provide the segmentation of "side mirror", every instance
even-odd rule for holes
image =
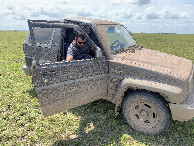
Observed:
[[[96,58],[102,58],[102,52],[100,48],[98,46],[95,51],[96,55]]]

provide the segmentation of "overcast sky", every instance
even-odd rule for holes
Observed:
[[[118,22],[122,24],[128,28],[128,30],[134,33],[144,32],[147,33],[157,33],[161,32],[166,33],[171,33],[194,34],[194,0],[94,0],[33,0],[29,1],[25,0],[1,0],[0,9],[0,30],[28,30],[27,19],[43,19],[48,20],[59,19],[67,17],[75,17],[79,16],[96,18],[105,19]]]

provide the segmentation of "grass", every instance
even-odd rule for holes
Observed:
[[[151,136],[141,133],[133,131],[125,122],[121,114],[118,116],[114,116],[114,105],[107,101],[101,100],[54,115],[47,118],[44,118],[41,112],[31,81],[31,77],[24,74],[22,67],[25,63],[22,47],[23,42],[27,35],[27,32],[16,32],[0,31],[0,145],[182,145],[194,145],[194,119],[187,122],[180,122],[172,120],[169,128],[164,134],[157,136]],[[189,35],[137,34],[132,34],[140,44],[148,48],[155,49],[190,59],[194,62],[194,35]]]
[[[194,39],[194,34],[183,34],[185,35],[179,34],[133,34],[133,35],[139,44],[143,45],[144,47],[152,49],[171,54],[181,57],[186,58],[193,61],[194,64],[194,42],[193,37]]]

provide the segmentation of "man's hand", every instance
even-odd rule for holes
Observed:
[[[93,51],[95,51],[95,49],[93,45],[90,49]]]
[[[66,59],[66,61],[72,61],[73,60],[73,56],[67,56]]]

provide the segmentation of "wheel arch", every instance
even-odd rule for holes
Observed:
[[[161,98],[168,103],[173,103],[177,101],[174,101],[174,97],[173,96],[176,98],[179,93],[183,91],[179,88],[172,86],[160,83],[156,83],[152,81],[142,80],[127,78],[126,78],[119,84],[115,95],[113,99],[113,100],[116,105],[115,109],[115,113],[118,114],[118,112],[122,103],[123,99],[127,96],[126,95],[130,94],[134,92],[145,92],[154,94]]]
[[[118,112],[121,108],[121,106],[126,97],[130,94],[137,93],[139,92],[140,93],[146,93],[154,95],[159,98],[166,102],[167,105],[169,102],[170,101],[166,100],[165,96],[157,92],[150,91],[145,89],[136,88],[132,88],[131,87],[127,88],[128,89],[124,92],[123,96],[118,99],[117,100],[115,108],[115,113],[118,114]]]

